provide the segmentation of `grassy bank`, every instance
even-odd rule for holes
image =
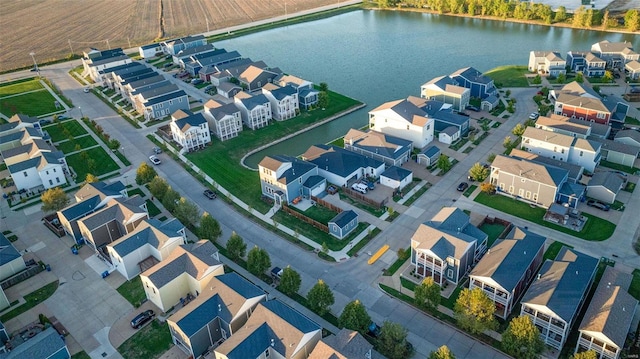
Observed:
[[[529,87],[528,81],[526,80],[525,75],[529,73],[527,67],[528,66],[523,66],[510,65],[506,66],[500,66],[490,70],[484,74],[494,80],[495,85],[499,88],[504,87]]]

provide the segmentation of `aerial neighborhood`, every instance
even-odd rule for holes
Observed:
[[[225,359],[270,358],[312,359],[367,358],[634,358],[640,355],[640,246],[637,242],[640,162],[640,54],[635,43],[600,40],[587,49],[557,50],[529,49],[528,64],[484,72],[471,55],[465,67],[448,69],[431,79],[414,68],[420,87],[368,105],[337,92],[321,79],[310,79],[234,51],[232,39],[217,47],[225,33],[161,39],[132,49],[86,47],[74,65],[37,67],[0,82],[1,227],[0,240],[0,358],[190,358]],[[56,105],[36,113],[32,105],[20,107],[20,97],[36,93]],[[325,126],[346,115],[361,118],[329,130]],[[292,49],[288,56],[306,57]]]

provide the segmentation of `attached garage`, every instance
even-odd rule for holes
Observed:
[[[385,172],[381,174],[380,179],[381,184],[394,189],[402,189],[407,185],[412,182],[413,178],[411,171],[395,166],[390,166]]]
[[[326,190],[326,179],[320,176],[313,175],[306,180],[303,185],[303,194],[306,196],[318,196]]]
[[[596,172],[587,185],[587,196],[591,198],[596,199],[605,203],[610,204],[614,203],[617,195],[624,185],[627,180],[621,175],[614,172]]]

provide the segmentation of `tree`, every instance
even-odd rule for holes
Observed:
[[[448,156],[444,155],[446,154],[441,154],[438,159],[437,162],[437,168],[439,168],[443,174],[450,170],[452,166]]]
[[[108,147],[113,150],[117,150],[119,149],[121,144],[120,143],[119,141],[115,139],[110,139],[108,143]]]
[[[230,258],[235,261],[245,256],[247,246],[242,237],[238,235],[235,231],[233,231],[226,245],[227,252]]]
[[[343,327],[351,330],[355,330],[361,333],[361,334],[365,334],[371,322],[371,319],[364,306],[359,300],[354,300],[346,305],[338,319],[339,327]]]
[[[566,75],[564,73],[560,73],[557,78],[557,83],[562,84],[566,82]]]
[[[325,82],[320,82],[319,85],[319,91],[324,91],[324,92],[328,91],[328,84]]]
[[[327,108],[329,103],[329,98],[327,92],[325,91],[320,91],[318,95],[318,106],[323,109]]]
[[[570,358],[572,359],[598,359],[598,355],[597,354],[594,350],[589,350],[587,351],[576,353]]]
[[[166,191],[162,197],[161,203],[169,212],[173,213],[176,208],[178,203],[179,203],[181,197],[179,193],[171,188],[172,187],[168,187]]]
[[[218,239],[222,232],[218,221],[214,218],[208,213],[204,212],[200,219],[200,223],[199,232],[200,237],[204,239],[208,239],[213,242],[214,242]]]
[[[575,76],[575,81],[579,83],[583,83],[584,81],[583,73],[581,72],[577,72]]]
[[[455,355],[454,355],[446,345],[439,347],[436,351],[432,351],[429,356],[428,359],[456,359]]]
[[[495,153],[491,153],[487,158],[487,160],[490,164],[491,163],[495,160],[496,155]]]
[[[280,277],[278,289],[282,292],[289,296],[294,295],[292,294],[297,293],[301,285],[301,278],[298,272],[293,269],[288,265],[283,271]]]
[[[421,285],[415,287],[414,294],[416,305],[422,308],[433,309],[437,308],[440,301],[441,296],[440,291],[440,286],[436,284],[432,277],[427,277],[422,281]]]
[[[488,329],[493,329],[497,327],[497,323],[494,317],[495,307],[495,303],[489,299],[487,295],[479,288],[474,288],[472,291],[465,287],[461,292],[454,306],[454,315],[459,325],[462,329],[467,330],[473,334],[478,334],[483,332]]]
[[[603,82],[610,83],[608,82],[613,82],[614,80],[613,72],[610,70],[606,70],[605,73],[602,78]]]
[[[505,352],[517,359],[532,359],[537,358],[544,348],[544,343],[540,337],[540,333],[528,316],[524,315],[513,319],[512,319],[507,329],[502,336],[502,347]]]
[[[157,173],[154,168],[150,166],[145,162],[143,162],[138,168],[136,172],[136,182],[138,185],[142,185],[148,183],[154,179],[157,175]]]
[[[247,264],[247,268],[253,275],[259,276],[263,275],[266,271],[271,265],[271,261],[269,255],[267,251],[258,247],[259,246],[255,246],[248,252]]]
[[[98,177],[88,172],[85,178],[85,183],[94,183],[99,181]]]
[[[156,197],[157,198],[161,201],[162,201],[164,196],[170,188],[167,182],[162,178],[157,176],[152,179],[152,180],[149,184],[149,190],[151,193],[151,195]]]
[[[480,188],[482,192],[491,194],[495,193],[496,189],[495,185],[485,182],[480,184]]]
[[[176,218],[180,221],[187,226],[195,226],[200,218],[198,206],[192,202],[187,200],[182,196],[175,207],[173,213]]]
[[[512,129],[512,134],[513,134],[518,137],[521,137],[525,131],[526,127],[523,125],[519,123]]]
[[[307,294],[307,298],[308,304],[310,308],[321,316],[329,312],[329,307],[334,304],[335,300],[332,292],[328,285],[320,278],[318,281]]]
[[[505,147],[507,149],[511,148],[513,144],[512,140],[510,136],[506,136],[503,142],[503,147]]]
[[[626,12],[624,17],[625,25],[628,31],[633,31],[631,32],[637,31],[640,27],[640,11],[636,9],[631,9]]]
[[[482,182],[489,176],[489,169],[484,167],[481,163],[476,163],[470,168],[469,172],[469,176],[473,178],[473,179],[477,181]]]
[[[559,6],[555,13],[554,20],[556,22],[563,22],[566,18],[567,17],[566,8],[563,6]]]
[[[54,187],[56,188],[51,188],[46,191],[41,195],[42,207],[42,212],[53,212],[58,211],[64,208],[68,205],[70,201],[66,194],[61,187]]]
[[[609,10],[605,10],[602,20],[602,29],[605,30],[608,28],[609,24]]]
[[[402,359],[409,358],[411,355],[407,346],[407,330],[402,325],[388,321],[385,321],[381,328],[380,335],[378,338],[378,351],[389,359]]]
[[[542,83],[542,79],[540,75],[538,74],[533,78],[532,83],[537,85]]]

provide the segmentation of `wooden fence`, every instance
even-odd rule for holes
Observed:
[[[33,276],[43,271],[44,269],[40,264],[30,265],[29,268],[13,276],[8,278],[0,283],[0,287],[4,290]]]
[[[303,221],[304,222],[309,224],[327,233],[329,232],[329,229],[327,225],[319,222],[305,215],[290,208],[286,205],[283,205],[282,208],[285,212]]]
[[[343,209],[339,207],[320,198],[313,196],[311,196],[311,200],[315,202],[321,206],[333,211],[339,213],[343,212]]]
[[[346,187],[342,188],[342,189],[346,195],[358,201],[376,208],[376,209],[380,209],[385,207],[388,200],[388,197],[379,202],[374,200],[367,197],[361,193]]]

